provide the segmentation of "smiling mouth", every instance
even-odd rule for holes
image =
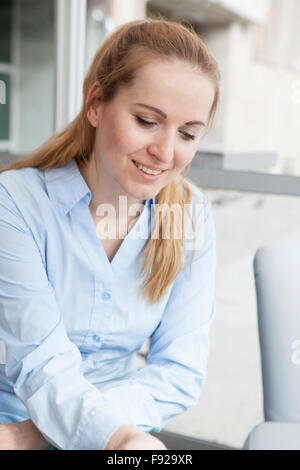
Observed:
[[[143,171],[147,172],[149,174],[160,174],[166,171],[166,169],[152,168],[146,165],[141,164],[141,163],[134,160],[132,160],[135,165],[140,169]]]

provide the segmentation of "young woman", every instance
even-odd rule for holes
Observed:
[[[214,286],[216,260],[215,233],[210,204],[200,189],[184,178],[203,134],[211,125],[216,111],[219,94],[219,70],[216,62],[198,36],[182,25],[162,20],[144,20],[124,24],[106,39],[96,54],[84,81],[84,100],[81,112],[63,131],[53,137],[31,155],[2,170],[0,176],[0,336],[1,344],[0,389],[0,448],[27,449],[47,449],[52,445],[59,449],[166,449],[162,441],[146,433],[153,429],[158,432],[173,418],[197,403],[205,380],[210,326],[215,311]],[[139,369],[136,354],[148,337],[151,341],[146,366]],[[178,237],[178,228],[185,229]]]

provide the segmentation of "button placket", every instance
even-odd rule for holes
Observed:
[[[109,292],[108,292],[107,288],[100,279],[95,279],[95,299],[89,331],[89,342],[92,347],[100,347],[103,340],[102,336],[106,334],[106,332],[110,331],[109,324],[111,315],[112,305],[111,299],[113,295]]]
[[[111,300],[111,295],[110,293],[105,291],[105,293],[104,291],[101,295],[101,298],[105,301]]]

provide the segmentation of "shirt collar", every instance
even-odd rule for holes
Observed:
[[[86,204],[88,205],[92,196],[89,188],[79,170],[75,159],[72,159],[69,163],[62,167],[56,168],[52,168],[44,170],[44,175],[49,197],[54,206],[64,213],[65,216],[82,198],[86,197]],[[155,204],[155,197],[146,200],[145,205],[149,210],[151,208],[151,204]]]

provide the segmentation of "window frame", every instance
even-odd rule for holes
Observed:
[[[222,169],[211,169],[201,168],[197,175],[197,184],[205,188],[212,189],[258,193],[263,193],[273,195],[296,196],[300,196],[300,176],[283,174],[272,174],[264,172],[259,173],[251,171],[228,170]],[[193,166],[191,165],[188,176],[192,178]]]
[[[18,101],[18,89],[17,85],[18,79],[18,57],[19,33],[17,26],[18,12],[18,3],[16,0],[12,0],[12,25],[10,42],[11,54],[11,63],[0,62],[0,72],[9,75],[10,79],[10,91],[9,96],[6,96],[6,101],[10,103],[9,135],[11,137],[7,140],[0,140],[0,153],[7,152],[14,153],[17,147],[17,135],[16,131],[18,123],[18,118],[19,114],[17,105]]]
[[[87,0],[55,0],[55,95],[54,125],[55,131],[59,131],[75,118],[81,107],[82,101],[82,90],[84,75],[84,57],[85,51],[86,29]]]

